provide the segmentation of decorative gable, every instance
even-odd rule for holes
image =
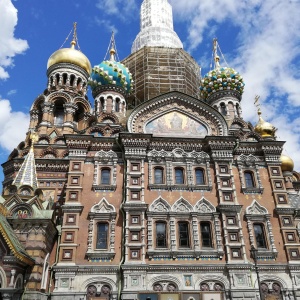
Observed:
[[[214,135],[223,136],[228,134],[228,127],[224,118],[220,113],[204,102],[202,102],[190,96],[177,92],[170,92],[143,103],[143,104],[134,109],[128,120],[127,125],[130,133],[151,133],[155,136],[182,137],[204,137],[207,135]]]

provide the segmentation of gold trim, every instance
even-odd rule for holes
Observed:
[[[4,239],[8,245],[13,254],[21,261],[31,266],[32,266],[36,263],[35,262],[33,259],[29,259],[29,258],[19,253],[15,248],[12,242],[8,236],[2,224],[0,222],[0,232],[2,235]]]

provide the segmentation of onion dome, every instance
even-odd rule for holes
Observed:
[[[88,74],[92,74],[91,73],[92,68],[89,59],[79,50],[75,49],[76,42],[77,38],[76,31],[76,23],[74,23],[74,33],[70,48],[63,48],[58,50],[52,54],[48,60],[47,67],[47,69],[51,67],[52,65],[60,63],[68,63],[76,65],[80,67],[85,70]]]
[[[91,76],[89,82],[90,85],[93,91],[96,87],[101,86],[114,85],[122,89],[128,94],[132,89],[132,85],[133,81],[132,78],[132,74],[130,73],[128,68],[121,63],[115,61],[115,55],[116,51],[113,47],[110,51],[110,59],[102,62],[100,64],[93,67]]]
[[[245,84],[241,75],[232,68],[226,67],[219,67],[217,64],[217,68],[207,73],[202,79],[200,85],[200,94],[203,99],[206,99],[213,94],[219,91],[229,90],[238,92],[241,96],[243,93]],[[219,57],[216,57],[216,60],[219,61]]]
[[[282,163],[281,168],[283,172],[286,171],[292,172],[294,168],[294,163],[292,159],[288,156],[282,154],[280,158],[280,160]]]
[[[274,138],[276,130],[276,129],[271,123],[264,121],[262,117],[261,116],[261,111],[259,108],[258,113],[259,117],[259,121],[258,122],[254,128],[254,131],[264,138],[268,138],[269,137]]]

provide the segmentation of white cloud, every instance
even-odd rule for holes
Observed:
[[[228,55],[227,62],[243,75],[246,84],[242,102],[243,115],[246,120],[257,121],[256,110],[253,103],[255,95],[260,95],[263,106],[263,111],[266,120],[278,127],[278,139],[287,141],[285,148],[294,160],[297,169],[300,170],[300,159],[297,154],[300,150],[300,131],[294,129],[299,127],[300,120],[298,117],[300,109],[300,78],[298,71],[300,60],[300,19],[298,15],[300,8],[300,1],[248,0],[229,0],[225,1],[213,0],[200,0],[181,1],[171,0],[175,17],[187,23],[188,35],[185,42],[187,49],[199,55],[200,44],[212,39],[216,35],[222,36],[230,27],[235,29],[229,39],[235,57]]]
[[[11,90],[7,92],[7,96],[9,96],[13,95],[17,93],[17,91],[18,90],[14,89],[12,90]]]
[[[4,149],[10,152],[22,141],[25,139],[28,128],[29,122],[29,116],[19,111],[13,113],[9,100],[4,99],[0,99],[0,146]]]
[[[23,53],[27,48],[28,50],[28,45],[27,41],[20,39],[15,38],[14,35],[15,25],[16,27],[18,19],[17,16],[17,10],[14,6],[10,0],[0,0],[1,21],[0,32],[0,79],[5,79],[9,78],[8,70],[6,69],[13,66],[13,58],[15,55]]]
[[[98,26],[106,28],[109,32],[115,32],[113,33],[117,34],[118,30],[116,26],[112,24],[109,20],[98,18],[100,17],[95,17],[95,22]]]
[[[121,0],[98,0],[96,4],[96,7],[108,15],[116,15],[118,18],[118,20],[126,21],[127,19],[127,22],[129,18],[136,17],[136,14],[135,14],[138,10],[138,8],[135,0],[129,0],[125,1]]]

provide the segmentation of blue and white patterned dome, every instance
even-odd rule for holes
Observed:
[[[116,62],[114,58],[115,50],[111,48],[111,56],[110,60],[106,60],[92,68],[92,73],[90,77],[89,83],[93,91],[98,86],[114,85],[123,89],[124,89],[125,93],[129,93],[132,89],[133,80],[132,79],[132,75],[129,71],[129,69],[120,62]]]

